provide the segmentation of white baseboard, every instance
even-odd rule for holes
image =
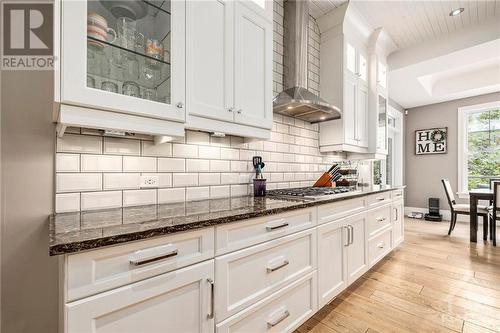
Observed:
[[[404,208],[405,214],[407,217],[409,213],[413,212],[428,213],[428,208],[412,207],[406,207]],[[451,211],[449,210],[439,210],[443,217],[443,220],[450,221],[451,219]],[[468,215],[458,215],[457,220],[457,222],[462,222],[467,223],[471,222]],[[482,223],[481,220],[480,223]]]

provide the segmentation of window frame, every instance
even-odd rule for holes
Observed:
[[[466,154],[468,154],[467,115],[470,113],[481,112],[500,108],[500,101],[496,101],[492,102],[460,107],[458,109],[458,124],[457,128],[458,144],[458,162],[457,166],[458,176],[458,198],[469,198],[468,187],[468,167]]]

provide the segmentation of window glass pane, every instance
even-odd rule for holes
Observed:
[[[474,112],[467,114],[468,146],[468,154],[467,158],[468,168],[468,189],[481,188],[489,188],[490,178],[494,178],[500,176],[500,110],[486,110],[488,111]]]
[[[351,44],[347,43],[346,65],[347,69],[353,73],[357,72],[356,71],[356,53],[355,49]]]

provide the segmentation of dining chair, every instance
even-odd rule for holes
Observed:
[[[500,219],[500,180],[498,180],[493,182],[493,185],[494,197],[492,209],[490,211],[490,238],[491,238],[493,242],[493,246],[496,246],[496,221]]]
[[[451,233],[455,227],[458,215],[470,215],[470,204],[457,204],[449,181],[448,179],[442,179],[442,184],[443,184],[451,212],[451,216],[450,227],[447,235],[451,235]],[[477,208],[477,215],[482,216],[483,220],[483,240],[487,240],[488,234],[488,223],[489,215],[488,210],[486,206],[478,205]]]

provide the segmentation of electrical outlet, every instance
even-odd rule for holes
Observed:
[[[140,187],[143,188],[154,188],[158,187],[159,183],[159,177],[157,176],[141,176],[140,179]]]

